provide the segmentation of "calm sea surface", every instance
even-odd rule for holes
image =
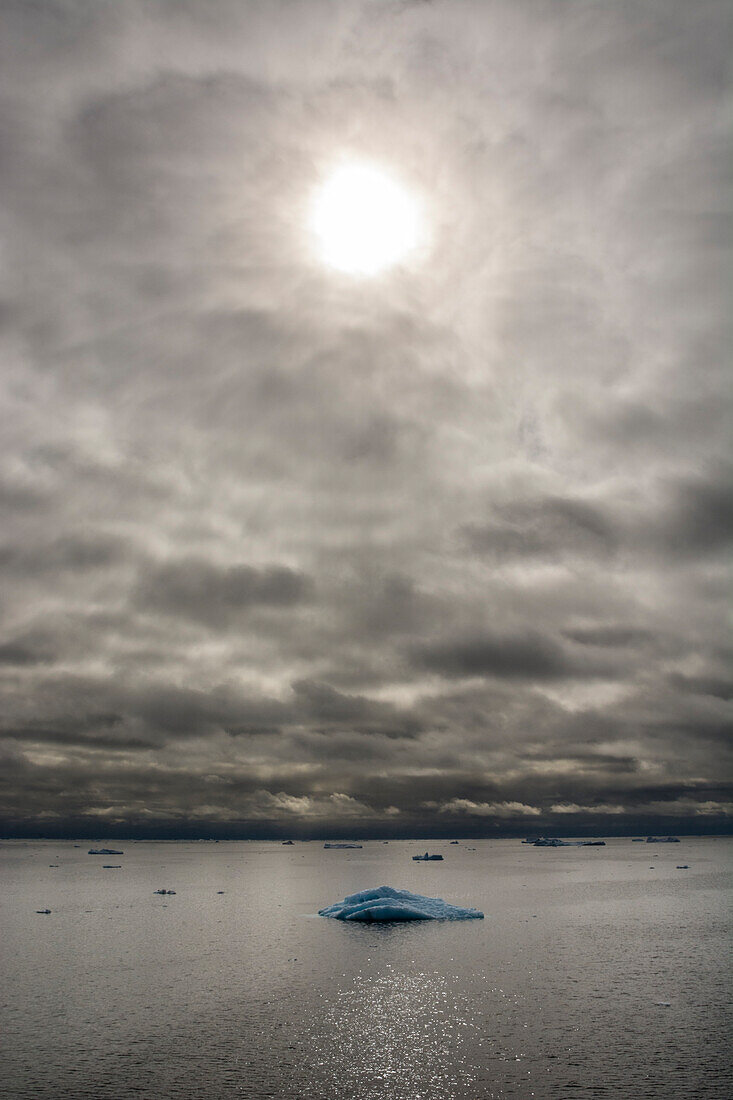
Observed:
[[[529,1098],[728,1099],[732,1094],[729,922],[733,840],[683,838],[680,844],[649,845],[614,839],[604,848],[535,849],[515,841],[432,842],[428,849],[444,854],[444,863],[412,863],[426,842],[365,842],[363,850],[324,850],[321,844],[105,842],[124,851],[124,857],[89,856],[87,843],[5,842],[0,848],[2,962],[0,966],[2,1021],[0,1092],[13,1100],[269,1097],[414,1100]],[[315,911],[357,890],[386,883],[484,910],[485,921],[368,926],[318,918]],[[154,895],[156,888],[172,888],[176,896]]]

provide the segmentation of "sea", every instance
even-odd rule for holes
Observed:
[[[364,841],[361,849],[324,849],[322,842],[179,842],[111,841],[6,841],[0,847],[1,1016],[0,1093],[9,1100],[219,1100],[230,1097],[323,1100],[479,1100],[490,1098],[677,1100],[733,1097],[731,1061],[730,901],[733,838],[681,838],[677,845],[609,839],[604,847],[537,848],[516,840]],[[384,884],[483,910],[484,920],[390,924],[345,923],[317,916],[319,909],[355,892]],[[92,845],[123,849],[120,856],[89,855]],[[425,849],[444,856],[443,861],[413,862]]]

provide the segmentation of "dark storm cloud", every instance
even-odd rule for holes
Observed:
[[[724,827],[732,808],[719,777],[729,765],[730,634],[724,617],[733,516],[729,449],[730,47],[733,8],[722,0],[645,0],[590,6],[581,0],[437,0],[430,4],[327,0],[89,5],[85,0],[0,1],[2,272],[0,276],[0,511],[0,747],[4,829],[289,834],[497,831]],[[423,200],[430,242],[412,261],[375,279],[348,279],[320,264],[306,225],[312,190],[340,157],[381,161]]]
[[[612,666],[577,659],[552,640],[538,635],[528,634],[518,636],[485,633],[416,647],[411,657],[417,666],[452,677],[493,676],[501,678],[524,680],[548,680],[579,677],[607,676],[612,674]]]
[[[733,681],[729,679],[719,679],[712,677],[688,676],[677,673],[670,675],[670,683],[680,691],[695,694],[712,696],[727,701],[733,699]]]
[[[101,730],[124,751],[144,734],[147,744],[163,744],[172,739],[191,737],[236,726],[237,732],[256,731],[282,721],[289,711],[275,700],[247,693],[227,684],[217,684],[204,691],[139,675],[133,680],[115,676],[93,676],[46,670],[34,681],[34,698],[30,707],[25,697],[23,681],[6,690],[6,708],[1,728],[8,736],[53,741],[58,734],[67,744],[70,736],[81,746]]]
[[[665,533],[670,547],[691,554],[715,553],[729,548],[733,542],[733,469],[721,469],[716,477],[683,479],[673,489],[672,503]]]
[[[36,648],[16,641],[0,643],[0,665],[15,665],[19,666],[43,663],[49,660],[49,656]]]
[[[640,645],[651,640],[652,636],[649,632],[642,629],[621,625],[611,624],[606,626],[572,629],[564,631],[564,636],[570,640],[582,645],[604,647],[623,647]]]
[[[281,566],[254,567],[240,564],[221,567],[202,559],[188,559],[151,565],[143,570],[135,592],[135,600],[141,608],[157,610],[176,616],[188,617],[213,627],[225,625],[239,613],[253,607],[288,608],[303,601],[310,593],[310,579],[300,572]]]
[[[414,654],[415,662],[424,668],[451,676],[493,675],[519,679],[536,678],[556,678],[568,674],[571,668],[563,659],[561,650],[545,639],[534,637],[479,636],[417,648]]]
[[[296,696],[296,710],[302,711],[304,719],[314,722],[318,728],[337,727],[365,734],[380,734],[389,738],[415,738],[422,730],[422,723],[418,715],[402,711],[391,705],[361,696],[345,694],[325,684],[305,680],[297,682],[293,685]]]

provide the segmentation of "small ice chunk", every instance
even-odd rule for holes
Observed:
[[[406,890],[396,890],[386,885],[347,896],[343,901],[320,910],[319,915],[345,921],[364,921],[457,920],[482,919],[484,914],[475,908],[463,908],[449,904],[442,899],[419,895]]]

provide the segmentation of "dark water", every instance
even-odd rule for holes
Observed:
[[[248,1097],[420,1100],[499,1098],[726,1098],[733,1094],[728,1046],[731,1035],[728,904],[733,856],[731,839],[685,839],[678,845],[647,845],[619,839],[602,848],[536,849],[511,841],[430,844],[446,861],[414,864],[409,857],[426,845],[366,843],[363,850],[324,850],[320,844],[208,843],[120,843],[124,857],[94,857],[68,843],[5,843],[0,851],[2,882],[2,1087],[12,1100]],[[385,883],[485,910],[485,921],[374,926],[347,924],[315,917],[316,909],[359,889]],[[157,887],[174,888],[176,896],[154,896]],[[121,863],[122,870],[102,870],[102,863]]]

